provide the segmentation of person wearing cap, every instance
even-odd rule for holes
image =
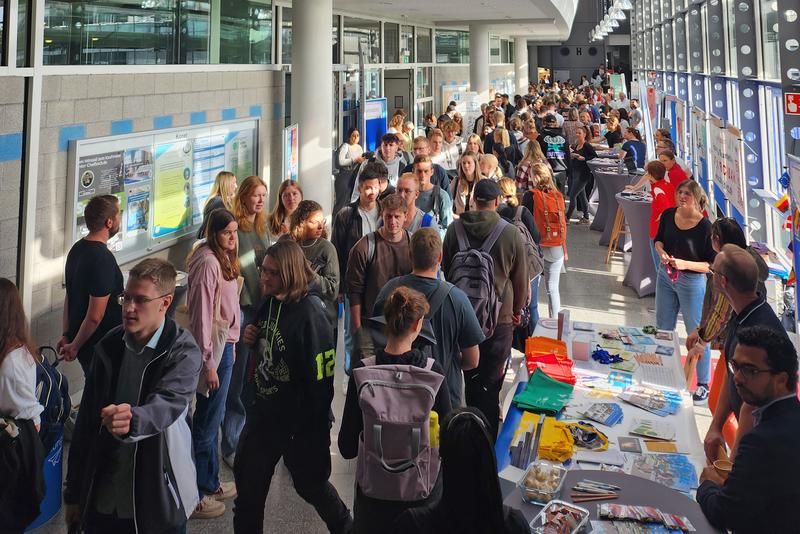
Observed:
[[[401,150],[402,142],[396,134],[392,133],[386,133],[381,139],[381,144],[374,154],[369,158],[364,160],[359,167],[356,177],[353,190],[351,194],[351,203],[357,201],[359,197],[358,186],[359,181],[358,177],[369,162],[377,161],[382,163],[387,167],[388,173],[388,181],[390,186],[394,187],[396,184],[402,169],[410,162],[410,158]]]
[[[479,345],[478,377],[469,380],[465,387],[467,405],[481,409],[489,421],[492,440],[497,436],[500,416],[499,395],[503,380],[505,364],[512,347],[514,326],[520,324],[522,311],[527,304],[529,288],[526,255],[520,232],[514,225],[501,220],[497,210],[502,201],[502,190],[493,180],[481,180],[474,186],[475,210],[466,211],[448,228],[443,243],[443,257],[442,268],[448,278],[453,278],[451,267],[452,261],[459,249],[456,225],[462,225],[472,249],[480,248],[498,224],[506,225],[489,251],[494,267],[494,283],[497,294],[502,303],[497,323],[491,336]]]

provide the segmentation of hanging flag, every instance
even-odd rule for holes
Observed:
[[[784,193],[784,194],[779,200],[774,203],[775,208],[782,213],[786,213],[789,208],[789,198],[788,193]]]

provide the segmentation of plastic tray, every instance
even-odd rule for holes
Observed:
[[[524,474],[516,484],[520,491],[523,501],[534,504],[545,505],[559,497],[563,486],[567,471],[562,465],[544,460],[537,460],[529,465]],[[529,486],[525,483],[529,473],[537,468],[548,473],[558,473],[558,482],[554,490],[547,490],[541,489],[535,486]]]
[[[586,532],[586,527],[589,521],[590,513],[588,510],[579,506],[559,500],[553,500],[545,506],[529,525],[533,534],[544,534],[549,531],[545,531],[545,524],[547,515],[552,508],[557,506],[564,507],[580,512],[581,518],[576,526],[570,532],[570,534],[577,534]]]

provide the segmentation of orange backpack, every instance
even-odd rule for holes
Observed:
[[[546,192],[536,188],[531,190],[534,201],[534,219],[541,235],[540,246],[545,247],[560,247],[564,245],[566,241],[566,229],[565,206],[563,195],[557,190],[553,190]]]

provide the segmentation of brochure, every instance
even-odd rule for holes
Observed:
[[[641,418],[634,418],[629,433],[635,435],[643,436],[647,438],[653,438],[666,441],[674,441],[676,434],[676,430],[673,424],[666,421],[659,421],[651,419]]]

